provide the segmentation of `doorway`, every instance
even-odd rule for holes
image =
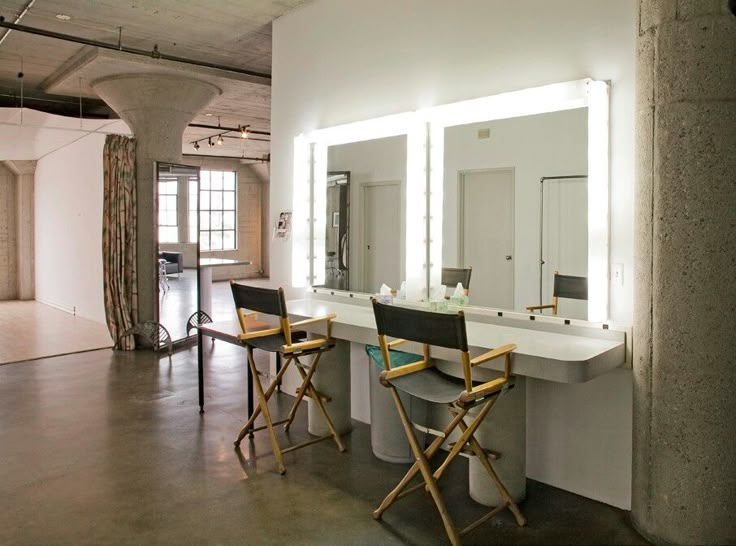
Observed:
[[[509,309],[514,309],[514,168],[502,168],[459,172],[459,260],[460,265],[473,267],[470,301],[473,305]]]

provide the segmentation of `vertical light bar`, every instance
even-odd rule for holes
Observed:
[[[310,186],[311,164],[310,143],[301,135],[294,138],[293,191],[292,222],[291,228],[292,246],[292,276],[291,283],[292,287],[304,287],[308,285],[308,278],[310,274],[310,241],[311,237],[310,222]]]
[[[429,128],[429,163],[430,167],[429,182],[430,197],[429,202],[429,232],[430,240],[429,244],[430,268],[429,274],[430,291],[441,284],[441,279],[443,240],[443,203],[444,197],[443,193],[444,183],[444,136],[445,126],[439,123],[430,123]]]
[[[316,142],[312,148],[313,158],[313,230],[312,281],[312,285],[322,285],[325,281],[326,241],[326,212],[327,168],[328,158],[327,147],[324,143]]]
[[[415,120],[410,124],[407,136],[407,171],[406,226],[406,258],[405,262],[407,298],[414,300],[426,300],[427,290],[426,260],[427,256],[426,248],[427,196],[427,173],[426,169],[427,145],[427,124],[421,121]]]
[[[608,316],[609,289],[608,284],[609,228],[609,90],[607,82],[590,80],[588,86],[588,239],[588,320],[595,322],[605,321]]]

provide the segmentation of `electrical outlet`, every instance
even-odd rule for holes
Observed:
[[[616,263],[611,265],[611,284],[615,286],[623,286],[624,282],[624,265],[621,263]]]

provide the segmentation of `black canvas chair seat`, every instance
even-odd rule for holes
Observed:
[[[325,397],[316,390],[312,383],[312,379],[318,368],[322,354],[334,348],[335,340],[331,337],[332,315],[304,320],[293,324],[289,321],[283,289],[270,289],[246,286],[231,281],[231,288],[242,332],[239,338],[247,350],[249,367],[258,399],[258,405],[241,430],[234,444],[238,448],[246,434],[252,439],[255,432],[268,429],[272,449],[277,462],[278,472],[283,475],[286,471],[283,459],[283,453],[304,447],[332,437],[341,453],[346,450],[325,408]],[[274,427],[283,423],[286,432],[293,422],[300,402],[306,396],[310,397],[321,413],[330,434],[282,449],[276,437]],[[281,383],[284,374],[292,363],[302,378],[302,383],[297,391],[294,403],[285,419],[273,422],[267,402]],[[283,361],[275,379],[267,387],[262,384],[253,356],[254,348],[275,354]],[[307,340],[307,331],[291,328],[295,325],[303,325],[321,322],[325,324],[326,336]],[[271,322],[257,320],[257,313],[278,316],[278,325],[273,327]],[[255,423],[260,415],[266,424],[256,428]],[[304,356],[311,356],[307,362],[299,359]]]
[[[268,352],[277,353],[281,351],[286,342],[285,336],[282,334],[275,334],[275,335],[260,337],[255,337],[246,341],[246,345],[250,345],[254,348]],[[300,341],[306,339],[307,333],[303,331],[291,331],[292,341]],[[310,354],[307,351],[300,354]],[[334,346],[333,342],[330,348]]]
[[[386,497],[372,515],[377,520],[397,500],[414,491],[425,490],[431,494],[452,545],[458,545],[462,534],[473,529],[506,507],[513,513],[518,525],[524,526],[526,521],[493,468],[487,452],[473,435],[498,398],[514,384],[510,373],[512,352],[517,346],[508,344],[471,359],[469,355],[464,315],[462,311],[456,314],[435,313],[379,303],[372,299],[381,355],[376,355],[375,349],[367,349],[373,360],[384,368],[380,375],[380,382],[389,389],[416,461],[399,483]],[[449,465],[461,452],[471,454],[477,458],[497,488],[503,503],[459,532],[455,527],[437,485]],[[424,428],[420,429],[437,437],[425,450],[414,434],[414,427],[403,404],[399,391],[429,402],[447,405],[451,419],[442,432]],[[435,368],[430,352],[432,345],[457,350],[461,357],[463,375],[460,379],[446,375]],[[473,381],[472,367],[497,358],[505,358],[504,375],[496,379],[480,383]],[[429,462],[457,429],[459,433],[444,460],[436,469]],[[393,348],[407,341],[422,343],[422,356],[394,350]],[[409,487],[410,482],[419,474],[424,482]],[[478,407],[478,412],[468,413],[472,407]]]
[[[422,399],[432,403],[445,404],[449,404],[457,400],[464,389],[464,383],[462,379],[456,378],[445,374],[435,369],[432,369],[425,372],[405,375],[390,380],[391,385],[408,394]]]

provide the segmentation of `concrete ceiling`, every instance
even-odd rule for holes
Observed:
[[[0,0],[0,16],[12,24],[31,2],[31,7],[17,24],[116,45],[150,51],[156,47],[163,54],[230,67],[268,76],[271,72],[271,21],[309,0],[220,0],[216,2],[196,0],[36,0]],[[224,91],[195,119],[195,123],[228,127],[247,125],[256,131],[270,132],[270,78],[249,77],[232,71],[204,68],[129,54],[12,30],[0,44],[0,94],[6,99],[0,103],[9,107],[10,96],[20,96],[19,71],[23,72],[23,89],[28,105],[34,96],[41,101],[74,104],[83,96],[83,110],[100,115],[89,83],[99,77],[115,73],[161,71],[186,72],[215,83]],[[254,139],[225,138],[225,145],[210,148],[203,142],[199,154],[259,157],[270,151],[267,135],[253,135]],[[183,139],[183,153],[194,153],[191,141],[217,134],[214,129],[188,128]],[[7,30],[0,28],[0,41]],[[57,15],[69,16],[68,20],[60,20]]]

